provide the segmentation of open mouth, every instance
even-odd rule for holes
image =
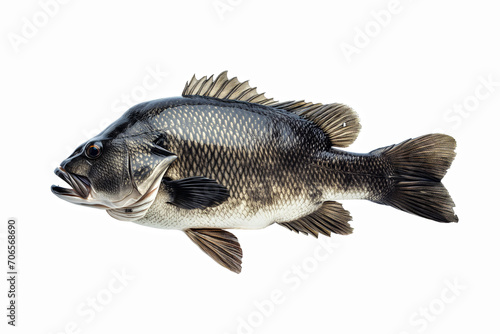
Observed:
[[[51,189],[54,194],[63,196],[67,196],[80,197],[81,199],[85,199],[90,195],[91,187],[89,179],[83,176],[70,173],[66,171],[61,167],[55,169],[54,173],[62,179],[72,187],[70,188],[64,188],[56,185],[52,185]]]

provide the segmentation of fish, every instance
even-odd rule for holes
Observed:
[[[246,81],[240,81],[235,77],[229,79],[225,70],[214,79],[214,75],[197,79],[195,75],[186,84],[181,96],[154,100],[135,105],[100,133],[82,144],[53,171],[71,187],[69,189],[54,185],[50,188],[56,196],[71,203],[105,210],[113,218],[156,228],[182,230],[202,250],[220,265],[236,273],[241,273],[243,253],[237,237],[227,229],[261,229],[276,223],[294,232],[315,236],[347,235],[353,232],[350,214],[338,200],[362,199],[392,207],[436,222],[459,222],[454,210],[455,204],[441,181],[455,158],[456,141],[450,135],[432,133],[364,153],[349,152],[344,149],[355,141],[361,128],[358,114],[347,105],[338,103],[324,104],[301,100],[281,102],[267,97]]]

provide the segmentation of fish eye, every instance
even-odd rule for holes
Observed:
[[[97,158],[101,155],[102,151],[102,143],[100,142],[93,142],[95,143],[90,143],[87,147],[85,151],[86,156],[91,159],[95,159]]]

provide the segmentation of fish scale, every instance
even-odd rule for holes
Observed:
[[[165,175],[171,179],[182,179],[199,175],[215,180],[229,189],[230,195],[226,202],[212,209],[208,208],[199,212],[195,219],[192,211],[180,210],[168,204],[155,201],[148,214],[140,222],[167,228],[204,228],[216,226],[223,226],[229,228],[261,228],[276,222],[292,221],[316,210],[322,202],[328,199],[323,194],[330,193],[337,198],[352,198],[360,192],[359,188],[344,188],[345,178],[343,173],[337,174],[332,171],[346,166],[354,157],[346,153],[342,159],[330,160],[338,167],[330,166],[327,170],[303,167],[321,163],[326,166],[328,161],[319,154],[328,149],[326,134],[306,120],[299,117],[291,118],[283,116],[279,121],[275,120],[276,112],[267,108],[200,98],[182,99],[183,107],[167,108],[153,118],[152,123],[163,124],[182,124],[182,135],[170,126],[161,129],[167,134],[169,144],[165,147],[180,157],[170,165]],[[219,119],[226,120],[223,135],[210,136],[202,140],[200,134],[204,128],[216,124]],[[175,217],[166,219],[169,210],[176,212]],[[238,124],[242,124],[246,131],[238,131]],[[162,214],[150,216],[156,210],[160,210]],[[350,169],[364,164],[352,164]],[[267,137],[262,138],[261,132],[267,133]],[[173,101],[169,104],[176,105],[179,101]],[[254,124],[253,128],[245,124]],[[306,134],[300,133],[306,129]]]

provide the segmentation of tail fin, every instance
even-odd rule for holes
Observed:
[[[393,173],[390,177],[394,181],[392,191],[376,202],[389,205],[398,209],[440,222],[458,222],[458,218],[453,211],[454,203],[444,185],[440,182],[446,173],[456,155],[454,151],[456,144],[455,140],[450,136],[441,134],[431,134],[407,140],[399,144],[381,148],[370,153],[386,159],[393,169]]]

